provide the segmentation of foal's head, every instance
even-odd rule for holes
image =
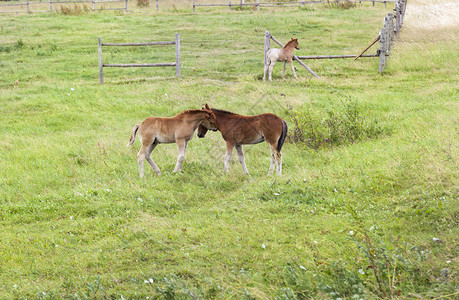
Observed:
[[[216,131],[217,129],[217,124],[215,116],[213,112],[209,110],[205,109],[202,111],[206,113],[206,116],[202,123],[200,125],[198,131],[198,136],[201,129],[201,128],[205,128],[205,131],[209,130]],[[202,137],[204,137],[205,133],[204,134]]]
[[[288,42],[287,43],[284,47],[285,48],[289,47],[294,48],[297,50],[299,50],[300,49],[298,39],[294,38],[290,38],[292,39]]]
[[[209,112],[209,118],[208,118],[203,122],[201,124],[198,128],[197,136],[200,138],[204,138],[208,130],[217,131],[217,125],[216,121],[215,116],[208,105],[206,103],[202,110],[208,112]]]

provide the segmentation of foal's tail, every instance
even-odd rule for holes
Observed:
[[[288,128],[287,124],[285,120],[282,120],[282,132],[280,137],[279,138],[277,147],[277,151],[280,152],[283,145],[285,141],[285,139],[287,135]]]
[[[138,130],[140,125],[138,124],[136,124],[132,130],[132,131],[129,142],[127,145],[127,147],[131,146],[134,143],[136,136]]]

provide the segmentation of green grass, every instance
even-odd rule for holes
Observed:
[[[305,298],[356,299],[420,296],[428,298],[457,296],[458,204],[458,104],[457,39],[446,39],[454,30],[426,36],[406,28],[392,52],[385,74],[379,75],[377,59],[310,61],[305,62],[321,77],[317,80],[296,64],[298,80],[287,70],[286,80],[280,79],[281,65],[275,65],[274,82],[262,83],[264,30],[268,30],[282,42],[297,36],[301,47],[298,55],[357,54],[378,34],[386,10],[382,8],[327,9],[317,6],[312,9],[296,9],[228,12],[222,9],[193,14],[181,11],[150,14],[107,12],[88,13],[77,16],[57,14],[0,15],[0,299],[11,298],[214,298],[301,299]],[[171,116],[183,110],[201,107],[204,103],[243,114],[274,112],[287,120],[292,133],[295,127],[293,116],[309,111],[317,126],[326,126],[335,115],[337,124],[347,124],[343,108],[350,102],[364,124],[377,123],[383,131],[313,148],[304,143],[286,143],[283,149],[283,176],[267,176],[270,158],[266,143],[244,147],[250,176],[244,176],[235,155],[228,175],[223,172],[224,143],[219,133],[208,132],[206,139],[194,138],[188,145],[182,174],[172,174],[176,158],[176,145],[159,145],[151,155],[164,174],[158,177],[146,164],[145,177],[139,180],[136,159],[139,144],[126,148],[132,126],[149,116]],[[175,68],[105,69],[105,85],[98,85],[97,36],[107,43],[172,40],[177,31],[181,36],[182,78],[175,78]],[[106,63],[173,62],[174,46],[146,48],[103,48]]]

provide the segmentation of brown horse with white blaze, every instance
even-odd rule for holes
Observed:
[[[294,49],[299,50],[299,43],[297,39],[292,38],[289,42],[286,43],[282,49],[274,48],[269,50],[266,54],[266,64],[265,64],[263,80],[266,80],[266,76],[269,72],[269,81],[272,81],[272,71],[275,64],[278,61],[284,62],[283,66],[282,79],[285,74],[286,65],[287,61],[289,63],[295,78],[298,78],[295,72],[293,65],[293,53]]]
[[[157,175],[161,174],[159,168],[151,158],[151,153],[158,144],[167,143],[177,143],[178,152],[178,156],[174,172],[181,171],[187,144],[192,138],[195,131],[200,125],[207,129],[217,130],[215,115],[209,110],[204,109],[202,110],[186,110],[173,117],[164,118],[158,117],[150,117],[146,119],[140,124],[134,125],[128,146],[129,148],[134,142],[137,133],[142,145],[137,157],[138,161],[140,177],[144,176],[143,163],[145,159],[150,164]]]
[[[268,175],[272,174],[276,164],[277,175],[281,175],[282,171],[282,159],[281,150],[288,131],[287,123],[279,117],[272,113],[268,113],[252,116],[246,116],[237,114],[223,110],[211,108],[206,104],[205,109],[212,111],[216,118],[217,129],[221,132],[222,136],[226,143],[226,153],[224,159],[224,170],[228,171],[232,152],[234,147],[236,148],[241,165],[244,173],[248,174],[243,151],[242,145],[261,143],[265,141],[269,144],[271,151],[271,162]],[[206,126],[199,126],[198,131],[198,137],[203,138],[207,132]]]

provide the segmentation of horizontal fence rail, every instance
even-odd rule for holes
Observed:
[[[384,3],[385,7],[387,6],[387,3],[395,2],[398,0],[356,0],[352,1],[348,0],[317,0],[305,1],[283,2],[260,2],[260,0],[256,0],[256,2],[250,2],[246,3],[242,0],[238,1],[236,0],[233,2],[230,0],[226,3],[196,3],[196,0],[193,0],[193,13],[196,7],[221,7],[228,6],[228,10],[232,10],[232,7],[239,7],[248,6],[257,7],[257,11],[262,7],[279,7],[300,6],[320,4],[338,4],[341,2],[352,3],[356,5],[357,3],[361,5],[365,2],[372,2],[374,7],[376,3]]]
[[[100,10],[128,10],[128,0],[71,0],[67,1],[59,0],[33,1],[26,1],[19,2],[13,1],[9,1],[5,4],[0,2],[0,13],[21,13],[44,12],[50,12],[57,8],[53,5],[59,4],[63,5],[68,4],[91,4],[91,11]],[[96,5],[103,4],[107,4],[110,3],[120,3],[124,4],[123,7],[102,7],[96,8]],[[23,10],[4,10],[3,6],[4,7],[19,7]],[[47,9],[32,9],[37,6],[42,7],[47,7]]]
[[[124,68],[137,67],[176,67],[176,75],[178,78],[181,74],[180,51],[180,36],[177,32],[175,35],[175,41],[162,41],[154,42],[132,43],[102,43],[101,38],[98,38],[98,46],[99,68],[99,80],[100,84],[103,84],[103,67],[120,67]],[[156,63],[134,64],[104,64],[102,58],[102,47],[105,46],[157,46],[159,45],[175,45],[175,51],[176,61],[173,63]]]

